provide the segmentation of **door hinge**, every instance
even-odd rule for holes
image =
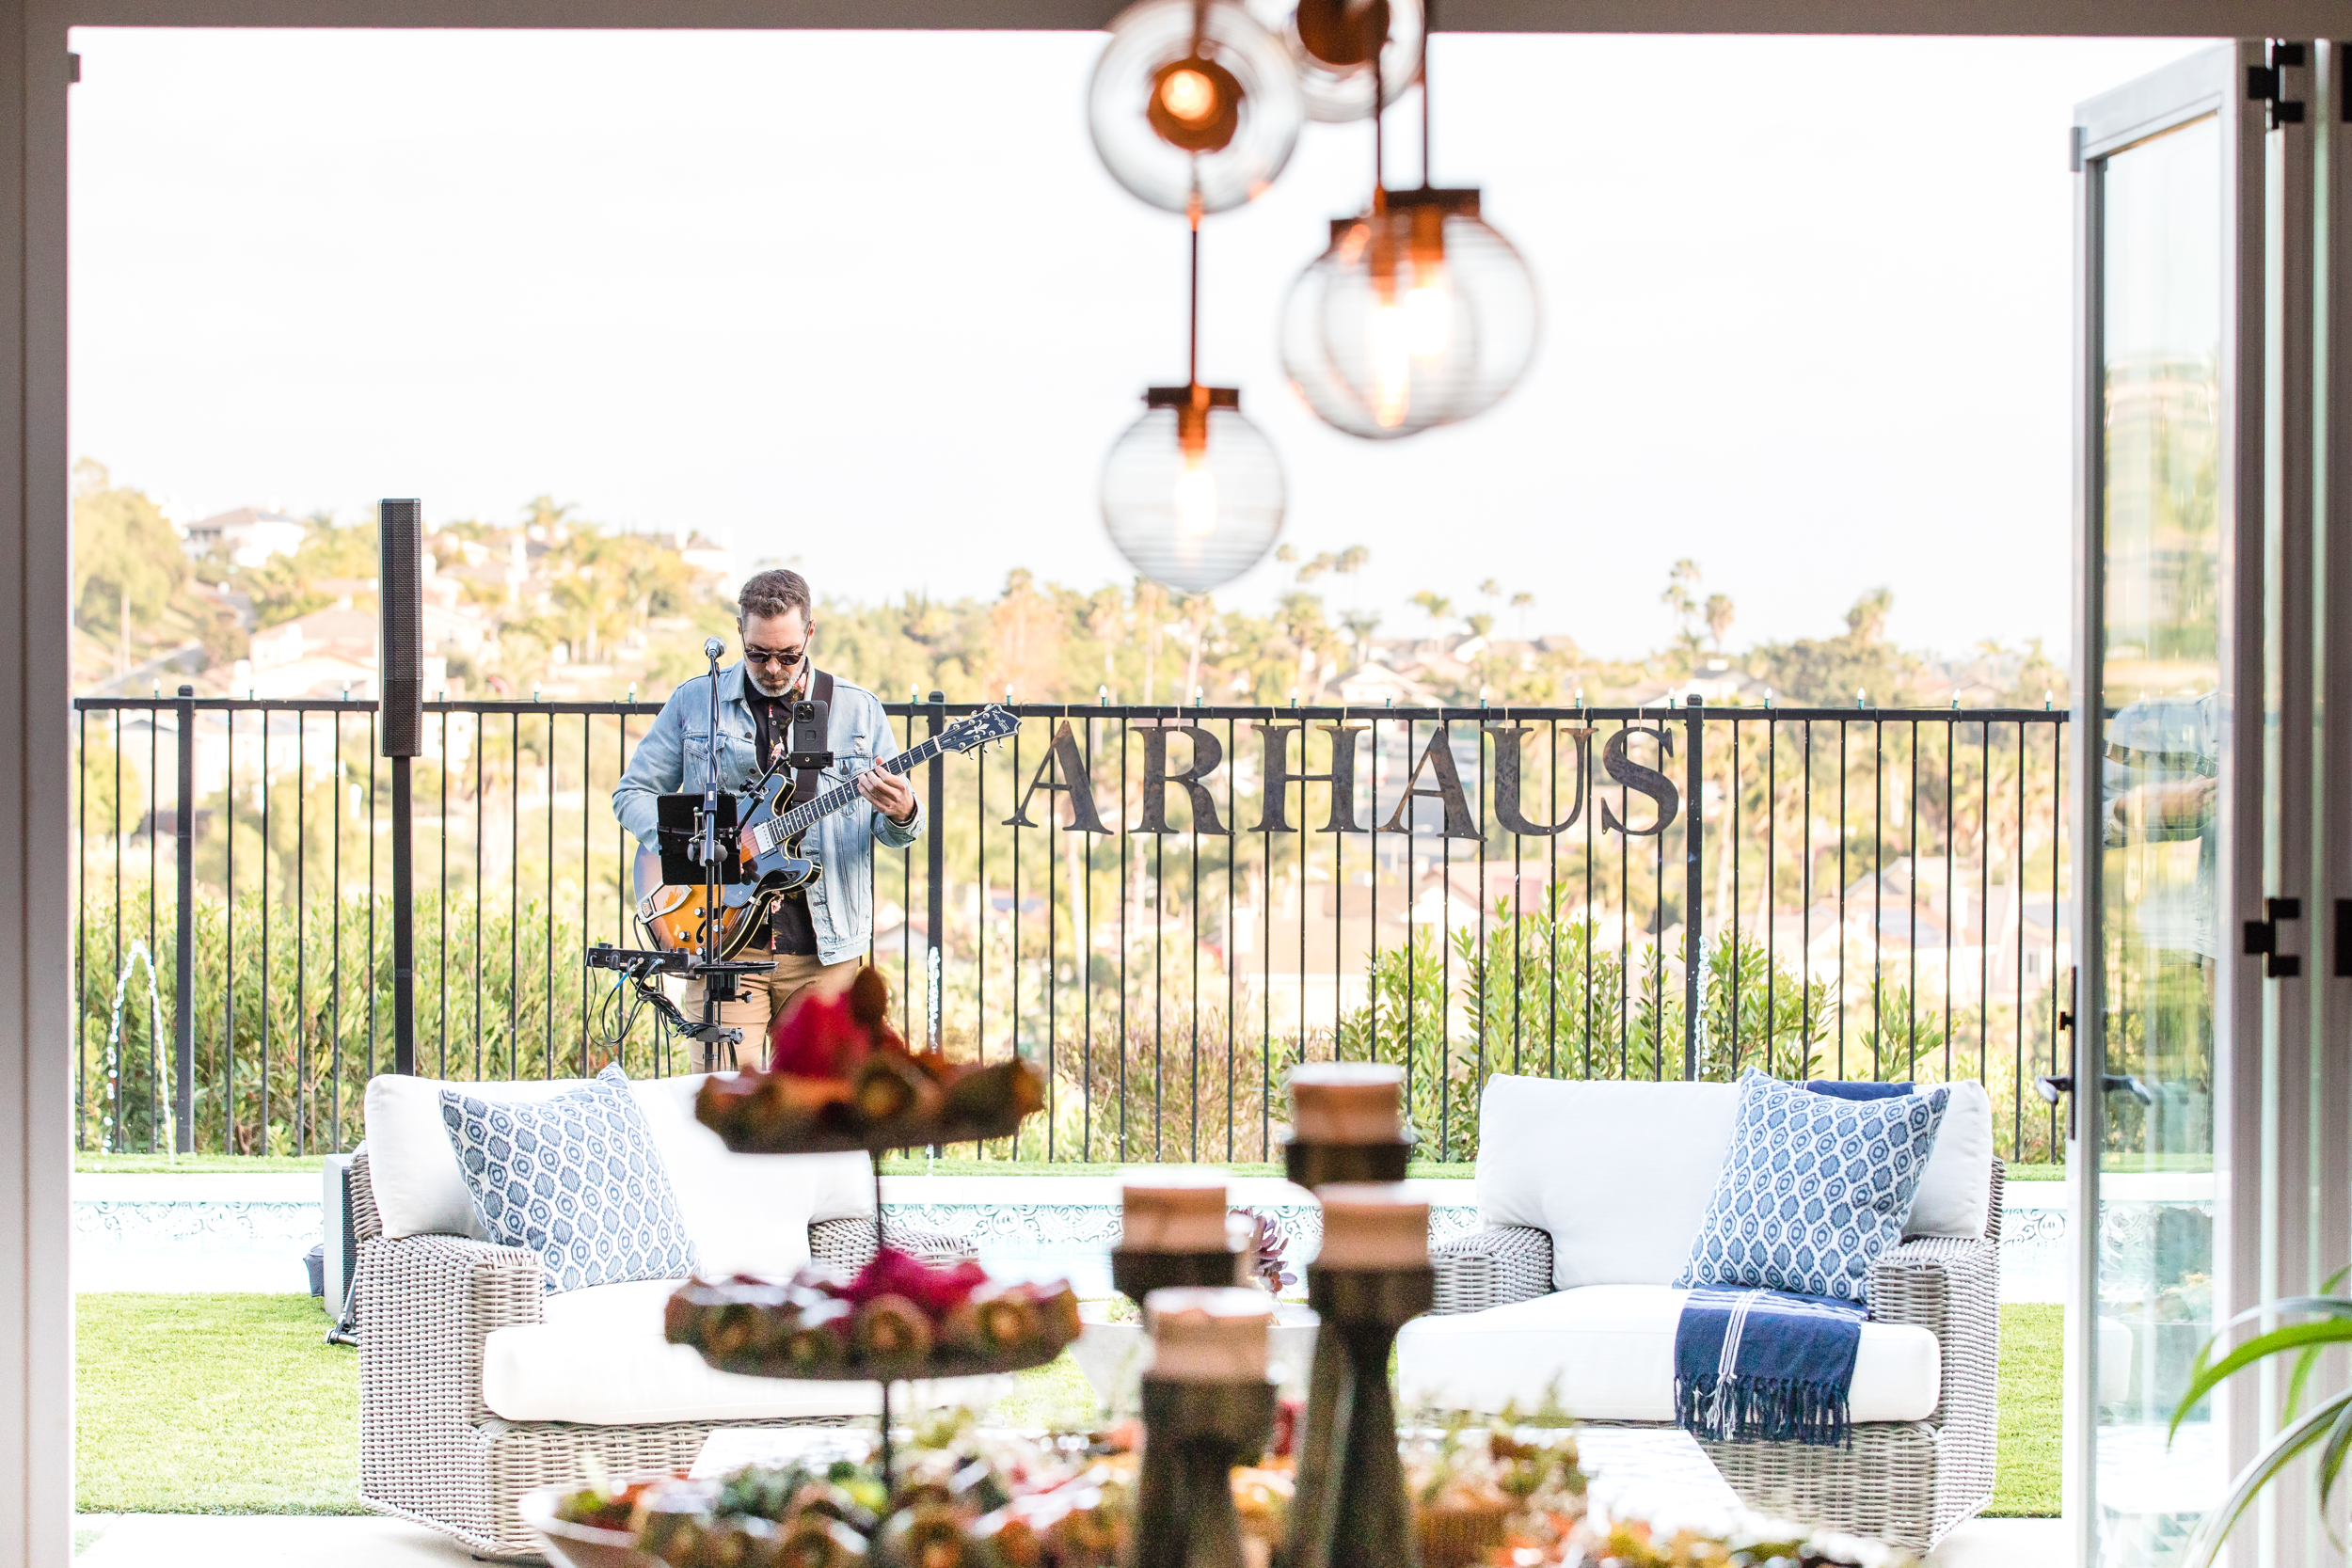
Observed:
[[[2333,902],[2333,956],[2332,974],[2338,977],[2352,977],[2352,899],[2339,899]]]
[[[2084,154],[2086,136],[2086,128],[2078,125],[2069,128],[2069,171],[2074,174],[2082,172],[2085,161]]]
[[[70,84],[78,84],[81,80],[81,57],[77,52],[69,52],[67,56],[69,69],[68,79]]]
[[[2267,108],[2267,127],[2274,130],[2285,124],[2301,123],[2305,118],[2305,103],[2286,98],[2285,71],[2290,68],[2301,68],[2307,60],[2306,45],[2298,42],[2272,40],[2266,45],[2266,63],[2247,67],[2247,95],[2249,102],[2264,103]]]
[[[2272,897],[2265,900],[2265,919],[2246,922],[2244,928],[2244,951],[2246,955],[2264,957],[2265,976],[2273,978],[2296,976],[2300,972],[2300,956],[2279,951],[2279,927],[2281,923],[2300,921],[2301,915],[2299,898]]]

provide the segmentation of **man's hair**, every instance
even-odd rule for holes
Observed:
[[[798,573],[786,569],[772,569],[755,574],[742,585],[738,596],[739,619],[776,617],[797,609],[806,620],[811,614],[811,596],[808,583]]]

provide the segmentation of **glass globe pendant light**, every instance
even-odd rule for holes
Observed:
[[[1390,192],[1379,175],[1384,152],[1375,117],[1375,182],[1369,212],[1332,223],[1330,246],[1297,278],[1284,305],[1279,344],[1286,372],[1312,411],[1339,430],[1369,439],[1391,439],[1474,417],[1498,402],[1521,377],[1533,354],[1540,318],[1532,276],[1513,245],[1481,217],[1479,190],[1437,188],[1429,184],[1429,103],[1424,54],[1422,86],[1422,186]]]
[[[1243,204],[1268,189],[1290,157],[1306,115],[1298,73],[1285,46],[1235,0],[1138,0],[1117,17],[1089,87],[1089,121],[1095,147],[1106,168],[1130,193],[1150,204],[1179,213],[1214,213]]]
[[[1203,386],[1198,374],[1200,228],[1196,217],[1191,227],[1191,285],[1187,384],[1148,389],[1145,414],[1115,441],[1104,467],[1100,496],[1104,524],[1113,545],[1138,574],[1178,593],[1203,594],[1240,577],[1268,553],[1281,531],[1287,492],[1279,458],[1267,438],[1241,414],[1238,389]]]
[[[1296,66],[1309,117],[1322,122],[1359,120],[1395,102],[1418,79],[1425,24],[1421,0],[1248,0],[1250,12],[1286,45]]]

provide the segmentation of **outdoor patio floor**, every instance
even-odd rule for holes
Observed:
[[[128,1515],[87,1515],[78,1520],[77,1539],[96,1533],[77,1557],[77,1568],[147,1568],[161,1562],[179,1568],[439,1568],[474,1561],[463,1548],[419,1526],[397,1520],[347,1516]],[[2059,1520],[1975,1520],[1956,1532],[1929,1560],[1939,1568],[2066,1568],[2069,1555],[2065,1527]]]

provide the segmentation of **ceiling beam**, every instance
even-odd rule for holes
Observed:
[[[2343,0],[1441,0],[1438,30],[1462,33],[1730,34],[2007,36],[2325,37],[2344,25]],[[76,24],[158,26],[469,28],[511,29],[1097,30],[1120,8],[1116,0],[73,0],[60,8]]]

